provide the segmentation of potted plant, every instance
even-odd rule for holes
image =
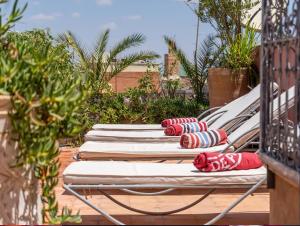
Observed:
[[[210,107],[221,106],[246,93],[250,90],[249,86],[253,84],[253,72],[250,67],[254,63],[253,54],[256,44],[256,39],[255,37],[256,31],[244,22],[250,18],[249,11],[251,9],[259,3],[259,1],[247,0],[200,0],[196,10],[195,11],[197,15],[202,22],[209,23],[215,30],[219,41],[215,43],[223,52],[220,57],[218,67],[210,68],[208,72],[208,81]]]
[[[256,45],[255,33],[254,29],[247,26],[242,34],[239,35],[234,42],[233,42],[224,49],[223,58],[223,62],[222,67],[210,68],[208,71],[208,77],[209,99],[211,107],[221,106],[245,94],[250,91],[250,86],[256,83],[255,72],[251,69],[254,62],[253,53],[255,49]]]

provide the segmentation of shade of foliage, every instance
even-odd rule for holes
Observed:
[[[72,136],[80,131],[81,127],[80,123],[76,120],[78,107],[82,101],[84,96],[81,83],[81,78],[74,72],[71,55],[67,51],[65,46],[54,42],[51,36],[43,31],[36,31],[21,33],[7,33],[17,20],[21,18],[25,8],[19,10],[17,5],[18,1],[15,1],[12,12],[7,18],[7,22],[3,23],[3,17],[0,18],[1,41],[0,44],[0,86],[2,93],[10,94],[12,101],[12,110],[10,114],[12,125],[14,132],[17,136],[19,150],[15,165],[16,167],[24,164],[32,166],[35,176],[41,181],[41,195],[43,207],[42,211],[43,221],[55,224],[66,222],[80,222],[80,218],[78,214],[73,217],[70,210],[64,207],[61,213],[58,212],[58,205],[55,194],[54,188],[58,183],[58,172],[60,164],[58,160],[59,150],[58,138]]]

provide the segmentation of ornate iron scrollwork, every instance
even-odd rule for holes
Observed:
[[[261,152],[284,164],[300,173],[300,78],[300,0],[288,1],[290,0],[262,0],[262,49],[261,80],[262,86],[261,109]],[[274,83],[278,84],[279,88],[278,96],[277,100],[269,90],[273,90]]]

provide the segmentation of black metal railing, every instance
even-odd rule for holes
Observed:
[[[300,173],[300,123],[300,43],[300,0],[288,1],[290,0],[262,0],[262,46],[261,69],[261,81],[262,85],[261,100],[261,152],[290,168]],[[279,86],[278,98],[276,100],[270,92],[274,82]]]

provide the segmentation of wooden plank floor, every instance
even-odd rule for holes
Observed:
[[[206,222],[225,208],[242,194],[242,190],[227,191],[223,190],[219,191],[211,195],[203,201],[192,208],[183,212],[169,216],[147,216],[135,213],[118,206],[102,195],[98,195],[88,196],[89,200],[109,213],[126,224],[143,225],[159,225],[163,224],[168,225],[200,225]],[[263,189],[250,196],[236,207],[225,217],[217,223],[220,224],[253,224],[257,225],[268,224],[269,210],[269,195],[267,190]],[[177,208],[183,206],[196,200],[203,191],[191,191],[187,192],[181,191],[174,192],[167,195],[151,197],[139,196],[132,196],[116,191],[112,193],[115,198],[131,206],[137,207],[151,211],[164,211]],[[65,167],[73,161],[72,158],[77,149],[66,148],[62,148],[60,156],[61,165],[59,186],[57,186],[56,192],[60,205],[69,207],[75,212],[79,209],[84,225],[93,224],[106,225],[110,223],[92,209],[62,189],[62,173]]]

